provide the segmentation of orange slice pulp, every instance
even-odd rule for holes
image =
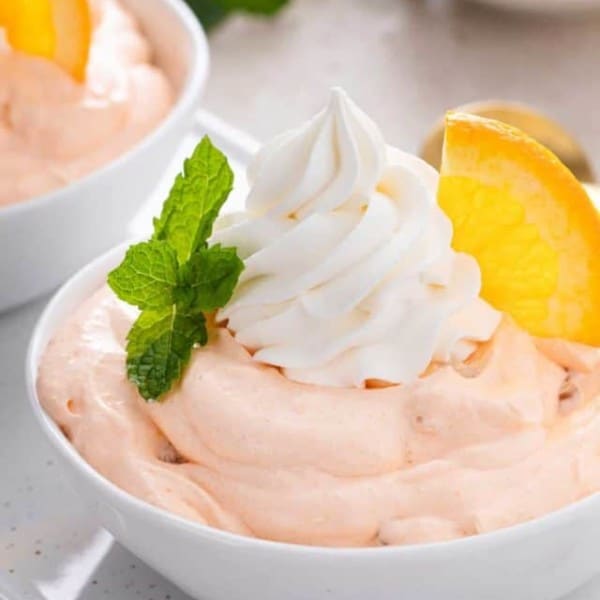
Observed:
[[[548,150],[519,130],[499,122],[466,114],[450,113],[447,118],[438,202],[453,222],[454,230],[453,246],[458,250],[473,255],[480,265],[482,276],[482,296],[495,307],[509,314],[525,329],[537,336],[562,338],[600,347],[600,217],[582,186],[565,166]]]
[[[0,0],[0,27],[5,29],[7,42],[14,49],[30,55],[46,58],[55,62],[78,81],[84,81],[91,39],[92,27],[90,10],[87,0]]]

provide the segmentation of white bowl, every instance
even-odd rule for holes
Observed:
[[[105,281],[107,272],[121,261],[126,247],[121,245],[94,261],[70,280],[52,299],[39,321],[32,337],[26,364],[27,385],[33,411],[67,475],[93,514],[123,545],[195,598],[207,600],[321,600],[438,600],[554,600],[583,584],[600,570],[600,495],[595,495],[542,518],[510,528],[456,541],[415,546],[357,549],[332,549],[276,543],[234,535],[186,520],[154,507],[124,492],[105,479],[86,463],[41,408],[36,391],[36,377],[41,354],[56,330],[75,309]]]
[[[600,0],[470,0],[497,8],[512,10],[516,10],[534,13],[540,13],[563,14],[592,11],[600,9]]]
[[[129,237],[128,225],[157,183],[191,122],[198,105],[208,72],[208,46],[202,29],[192,12],[182,0],[121,0],[136,15],[152,45],[157,63],[162,67],[177,90],[177,100],[166,119],[137,145],[111,162],[83,178],[59,190],[16,204],[0,208],[0,311],[24,302],[54,288],[80,267],[109,248]]]

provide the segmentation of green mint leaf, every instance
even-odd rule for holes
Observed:
[[[127,375],[147,401],[160,400],[181,377],[195,345],[206,345],[208,337],[205,314],[224,306],[231,297],[244,266],[235,249],[207,245],[215,220],[232,187],[233,174],[224,155],[205,137],[184,164],[183,173],[178,176],[159,218],[154,220],[155,230],[152,240],[131,246],[121,264],[108,275],[108,283],[119,298],[141,309],[141,313],[127,335]]]
[[[218,244],[207,248],[203,248],[191,256],[189,260],[182,269],[182,288],[193,291],[192,295],[188,298],[192,308],[204,312],[210,312],[226,305],[232,295],[240,275],[244,268],[243,262],[237,255],[235,248],[224,247]]]
[[[270,16],[275,14],[287,4],[289,0],[187,0],[189,5],[195,13],[206,29],[210,29],[218,24],[222,21],[234,11],[241,11],[258,15],[263,15]]]
[[[206,30],[210,30],[226,18],[230,11],[226,8],[221,0],[187,0],[187,3],[194,12]]]
[[[127,357],[127,376],[137,387],[142,397],[148,401],[156,401],[172,388],[173,383],[179,380],[190,358],[192,348],[197,344],[205,345],[207,341],[207,333],[205,319],[202,313],[182,313],[174,305],[157,310],[148,310],[141,313],[128,334]]]
[[[178,283],[178,269],[177,256],[173,248],[164,241],[149,241],[130,246],[122,263],[108,275],[108,284],[119,298],[142,309],[155,309],[169,306],[174,303],[174,292]]]
[[[287,4],[289,0],[222,0],[222,2],[229,10],[237,10],[259,15],[265,15],[269,16],[275,14]]]
[[[184,161],[183,173],[178,175],[163,208],[160,218],[154,220],[154,239],[167,241],[176,252],[180,264],[184,264],[194,252],[205,245],[212,232],[213,224],[233,185],[233,174],[223,153],[213,146],[209,138],[205,136],[189,158]]]

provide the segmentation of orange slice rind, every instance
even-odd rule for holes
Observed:
[[[439,203],[454,224],[453,246],[458,250],[473,255],[480,265],[482,276],[482,297],[495,307],[509,314],[526,330],[540,337],[558,337],[600,347],[600,218],[584,189],[568,169],[547,149],[519,130],[496,121],[462,113],[448,113],[439,191]]]
[[[0,0],[0,27],[5,28],[7,41],[13,49],[27,54],[52,60],[78,81],[84,81],[91,40],[92,26],[90,10],[87,0]]]

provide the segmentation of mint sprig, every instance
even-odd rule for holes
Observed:
[[[191,350],[195,344],[205,345],[208,339],[204,315],[200,312],[188,313],[181,311],[175,304],[160,309],[143,311],[128,334],[127,357],[127,373],[129,380],[136,385],[143,398],[150,401],[157,400],[171,388],[172,384],[180,379],[191,355]]]
[[[214,221],[232,189],[233,183],[233,173],[225,156],[211,144],[209,137],[205,136],[195,149],[190,157],[184,161],[183,172],[177,176],[162,210],[160,217],[154,220],[154,240],[166,240],[176,252],[180,265],[188,260],[193,253],[204,245],[211,234]]]
[[[290,0],[186,0],[206,29],[211,29],[230,15],[239,11],[256,15],[268,16],[272,16],[284,7]]]
[[[150,241],[137,244],[129,248],[121,265],[108,275],[108,283],[119,298],[143,310],[169,306],[175,302],[175,292],[179,280],[177,255],[172,247],[164,241]]]
[[[224,306],[231,297],[244,266],[235,249],[207,243],[215,221],[232,188],[233,174],[224,155],[205,136],[184,164],[182,173],[178,175],[163,207],[160,217],[154,220],[154,234],[151,240],[135,244],[129,248],[122,263],[108,275],[108,284],[120,299],[139,308],[141,313],[129,332],[127,338],[127,375],[147,401],[160,400],[181,377],[195,345],[205,345],[208,340],[206,314]]]

